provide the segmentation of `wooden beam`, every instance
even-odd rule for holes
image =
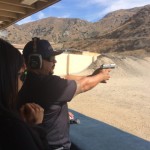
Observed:
[[[49,2],[46,0],[38,0],[44,2]]]
[[[31,9],[36,9],[32,6],[21,4],[20,5],[20,0],[14,0],[16,1],[8,0],[3,1],[5,0],[0,0],[0,3],[2,3],[15,6],[23,7]]]
[[[0,16],[2,16],[12,18],[17,19],[17,14],[15,13],[4,11],[0,10]]]
[[[2,26],[6,24],[4,22],[0,22],[1,27]]]
[[[12,12],[24,14],[26,14],[26,13],[25,9],[18,6],[14,6],[5,4],[0,2],[0,10],[2,10]]]
[[[42,2],[47,2],[47,0],[38,0]]]
[[[21,3],[22,4],[30,5],[35,4],[35,3],[40,1],[43,2],[49,2],[46,0],[22,0]]]
[[[11,22],[13,20],[11,19],[6,17],[0,16],[0,21],[4,21]]]
[[[35,8],[41,8],[41,10],[45,8],[45,3],[43,3],[43,0],[39,0],[36,4],[35,2]],[[48,0],[47,4],[51,3],[50,4],[49,6],[50,6],[60,1],[61,0]],[[46,5],[46,7],[47,7],[47,6]]]
[[[3,21],[4,24],[0,26],[0,29],[2,29],[6,28],[12,24],[13,24],[24,18],[29,16],[43,9],[48,7],[49,6],[53,5],[53,4],[58,2],[59,1],[61,0],[39,0],[30,6],[25,5],[21,4],[22,0],[0,0],[0,16],[3,17],[9,18],[13,21],[9,22],[7,21]],[[33,8],[35,9],[30,9]]]

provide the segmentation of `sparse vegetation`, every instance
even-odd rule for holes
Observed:
[[[150,41],[150,27],[149,29],[150,21],[150,5],[143,7],[135,8],[127,10],[120,10],[112,12],[107,15],[101,20],[97,22],[93,23],[89,22],[79,19],[55,18],[47,18],[33,22],[18,26],[14,25],[7,28],[8,35],[6,38],[13,43],[19,44],[23,44],[29,41],[31,37],[36,36],[49,40],[50,42],[61,43],[65,49],[72,48],[79,50],[96,52],[129,51],[127,50],[148,49],[149,52],[150,45],[148,41]]]

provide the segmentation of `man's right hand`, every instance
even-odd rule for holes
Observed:
[[[94,71],[94,74],[87,76],[81,78],[80,80],[76,81],[77,87],[75,95],[79,94],[80,93],[85,92],[92,89],[94,87],[99,83],[101,82],[105,82],[106,84],[107,79],[108,81],[110,77],[109,72],[112,70],[110,69],[96,69],[98,70]]]
[[[106,83],[106,80],[109,80],[110,76],[109,74],[111,70],[112,69],[102,69],[100,70],[99,71],[99,75],[103,76],[102,77],[102,81],[100,82],[105,83]]]
[[[20,110],[20,114],[23,120],[29,124],[34,125],[34,124],[38,124],[42,123],[44,115],[44,110],[40,105],[33,103],[27,103],[21,107]]]

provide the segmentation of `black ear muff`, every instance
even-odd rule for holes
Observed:
[[[28,64],[31,69],[40,69],[42,66],[42,56],[39,54],[32,54],[29,56],[29,60]]]
[[[41,55],[37,53],[37,43],[39,40],[39,38],[35,37],[33,39],[32,37],[33,45],[33,54],[29,55],[28,64],[31,69],[40,69],[42,66],[42,56]]]

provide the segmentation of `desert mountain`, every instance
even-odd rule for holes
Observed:
[[[112,24],[109,22],[110,26],[114,28],[111,30],[109,30],[110,28],[104,32],[92,38],[88,39],[81,40],[78,42],[71,42],[69,43],[67,42],[64,44],[66,48],[67,47],[69,46],[73,48],[78,48],[86,50],[91,50],[97,52],[108,52],[117,51],[117,52],[137,50],[144,49],[149,52],[150,46],[150,42],[149,44],[150,36],[150,26],[149,28],[150,22],[150,17],[149,19],[150,13],[150,5],[147,5],[147,6],[135,9],[133,9],[133,11],[130,10],[132,13],[127,12],[131,15],[126,15],[120,16],[120,18],[116,20],[120,22],[116,23],[116,25]],[[107,16],[110,17],[115,16],[112,18],[116,18],[114,13],[111,14]],[[103,21],[108,17],[106,16],[107,17],[102,20]],[[100,20],[100,24],[96,23],[96,24],[100,25],[101,21]],[[124,11],[119,11],[122,12]],[[127,13],[122,13],[125,14]]]
[[[37,36],[43,39],[46,39],[56,46],[61,44],[60,48],[65,49],[70,49],[85,50],[97,52],[104,52],[121,51],[143,49],[149,50],[150,44],[149,42],[150,38],[150,17],[149,19],[150,13],[150,4],[145,6],[126,10],[120,10],[112,12],[108,14],[102,19],[97,22],[93,23],[83,20],[79,19],[63,18],[55,18],[51,17],[28,23],[21,25],[13,25],[7,28],[5,31],[1,32],[1,36],[6,39],[13,43],[19,44],[23,44],[29,41],[32,37]]]

